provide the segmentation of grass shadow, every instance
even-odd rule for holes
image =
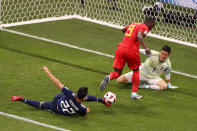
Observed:
[[[13,52],[29,56],[37,58],[42,59],[53,62],[61,64],[68,66],[70,66],[76,68],[85,70],[101,74],[103,75],[104,74],[109,74],[106,72],[94,69],[87,67],[82,66],[73,64],[68,62],[55,59],[46,57],[44,56],[42,56],[35,54],[23,51],[11,48],[10,48],[0,45],[0,48],[8,50],[12,52]]]

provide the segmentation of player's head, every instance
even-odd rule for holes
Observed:
[[[171,52],[171,48],[168,46],[163,46],[161,51],[160,54],[160,61],[162,61],[162,62],[166,60],[170,54]]]
[[[151,32],[152,29],[155,25],[155,18],[153,17],[146,17],[144,21],[144,24],[146,24]]]
[[[86,87],[80,87],[78,90],[77,94],[77,98],[81,100],[85,100],[86,97],[88,93],[88,88]]]

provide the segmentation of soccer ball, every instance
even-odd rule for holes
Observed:
[[[105,102],[110,104],[116,101],[116,95],[114,93],[110,92],[106,92],[104,96],[104,98]]]

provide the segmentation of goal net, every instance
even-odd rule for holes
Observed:
[[[156,17],[157,21],[156,26],[151,33],[151,35],[160,38],[192,46],[197,48],[197,0],[159,0],[161,1],[153,0],[0,0],[0,21],[1,27],[16,26],[16,25],[55,20],[59,20],[69,18],[85,18],[88,20],[104,24],[109,24],[115,27],[119,28],[127,25],[133,22],[142,22],[146,16],[152,16]],[[188,5],[189,1],[191,1],[193,6]],[[182,3],[174,3],[177,1],[182,1]]]

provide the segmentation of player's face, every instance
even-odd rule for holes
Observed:
[[[163,51],[163,49],[160,53],[160,61],[163,62],[166,60],[169,55],[167,51]]]

